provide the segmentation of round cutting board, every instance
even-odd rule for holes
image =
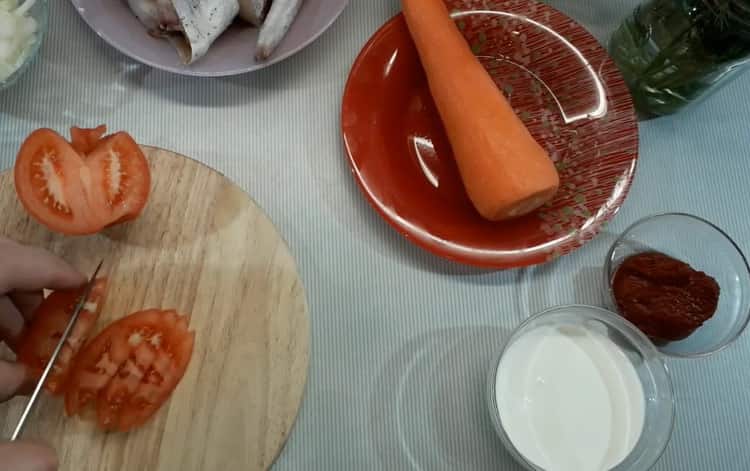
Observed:
[[[146,208],[137,220],[88,237],[66,237],[52,233],[27,215],[15,196],[12,171],[0,173],[0,234],[24,243],[46,247],[89,275],[102,257],[110,278],[110,290],[96,330],[115,319],[144,308],[173,308],[190,316],[190,328],[196,332],[195,349],[188,370],[169,401],[145,426],[128,433],[101,433],[92,422],[64,416],[62,400],[44,394],[27,424],[23,437],[47,440],[58,450],[62,470],[235,470],[266,469],[273,463],[290,433],[300,406],[307,375],[310,328],[304,290],[290,252],[270,220],[243,191],[220,174],[188,158],[151,147],[144,147],[152,171],[152,193]],[[0,406],[4,437],[10,436],[27,398],[16,398]]]

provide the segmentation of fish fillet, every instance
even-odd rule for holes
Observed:
[[[135,15],[146,28],[151,35],[168,39],[174,46],[184,63],[191,64],[205,55],[212,44],[230,25],[239,12],[239,4],[237,0],[128,0],[128,4]]]
[[[239,0],[239,4],[240,8],[239,12],[239,16],[246,21],[255,26],[261,26],[265,18],[269,6],[271,2],[270,0]]]
[[[285,36],[286,35],[300,10],[303,0],[273,0],[271,7],[260,30],[256,51],[256,59],[261,60],[266,60],[274,51]]]

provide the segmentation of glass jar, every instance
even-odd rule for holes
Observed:
[[[671,114],[715,90],[743,67],[750,55],[750,0],[650,0],[635,9],[612,35],[609,46],[610,54],[620,69],[632,93],[636,109],[642,118],[647,118]]]

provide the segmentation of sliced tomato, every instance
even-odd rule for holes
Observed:
[[[167,400],[185,373],[191,357],[194,343],[194,332],[188,331],[187,317],[178,315],[175,311],[147,310],[134,313],[112,323],[86,345],[77,357],[65,396],[65,405],[68,415],[83,415],[87,407],[95,407],[100,428],[126,431],[145,423]]]
[[[16,191],[19,199],[30,215],[53,231],[71,235],[82,235],[95,233],[108,226],[136,218],[145,207],[150,191],[151,181],[148,163],[141,149],[127,133],[121,132],[102,137],[107,128],[103,125],[93,129],[71,128],[72,143],[67,142],[62,136],[50,129],[40,129],[33,132],[23,143],[17,156],[14,172]]]
[[[23,335],[19,344],[17,356],[18,360],[26,365],[30,373],[35,377],[39,377],[50,358],[63,333],[84,290],[81,288],[76,290],[58,291],[52,293],[45,299],[35,313],[32,322]],[[93,330],[104,302],[107,288],[107,279],[101,278],[96,281],[74,327],[62,348],[45,385],[46,389],[54,394],[62,394],[76,356]]]

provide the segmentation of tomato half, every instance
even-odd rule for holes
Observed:
[[[112,323],[86,345],[77,357],[69,381],[65,397],[65,407],[68,415],[82,415],[89,406],[95,408],[100,428],[126,431],[143,424],[157,411],[168,398],[185,373],[191,357],[194,343],[194,332],[188,331],[188,319],[170,310],[146,310],[131,314]]]
[[[35,312],[31,324],[23,334],[17,350],[17,359],[25,365],[33,376],[38,378],[49,360],[67,325],[80,298],[83,294],[84,288],[75,290],[57,291],[50,294]],[[96,281],[74,327],[62,348],[45,384],[46,389],[53,394],[62,394],[76,356],[96,324],[106,294],[107,280],[103,278]]]
[[[71,128],[72,143],[67,142],[62,136],[50,129],[39,129],[30,134],[22,145],[17,156],[14,172],[16,192],[25,209],[38,221],[54,231],[70,235],[82,235],[95,233],[108,226],[136,218],[144,208],[150,192],[151,180],[148,163],[143,153],[131,136],[124,132],[120,132],[102,137],[107,128],[103,125],[93,129]]]

